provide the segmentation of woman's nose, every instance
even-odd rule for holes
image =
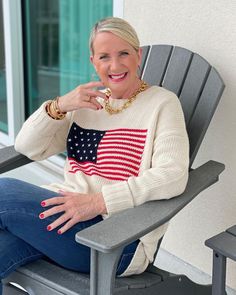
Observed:
[[[113,58],[112,60],[111,58],[110,69],[112,72],[119,70],[120,66],[120,62],[118,58]]]

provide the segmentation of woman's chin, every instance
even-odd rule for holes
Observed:
[[[117,80],[115,80],[109,79],[109,83],[108,81],[109,86],[108,86],[111,90],[114,89],[112,90],[122,91],[126,86],[127,88],[127,79]]]

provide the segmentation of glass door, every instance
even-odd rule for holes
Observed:
[[[113,0],[107,0],[26,0],[22,1],[23,7],[23,26],[25,71],[26,115],[28,116],[44,101],[65,93],[82,83],[88,82],[93,77],[93,69],[90,63],[89,56],[88,40],[90,31],[95,22],[100,19],[107,16],[111,16],[113,12]]]

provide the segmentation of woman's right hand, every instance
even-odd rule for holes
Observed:
[[[96,110],[98,110],[102,108],[101,104],[97,101],[96,97],[100,97],[106,99],[106,95],[102,92],[93,88],[95,88],[104,86],[102,82],[98,81],[90,82],[79,86],[77,87],[73,90],[64,95],[59,97],[58,101],[58,105],[61,112],[68,112],[80,109],[81,108],[88,108]]]

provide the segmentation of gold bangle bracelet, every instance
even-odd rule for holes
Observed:
[[[52,119],[57,120],[62,120],[64,117],[65,119],[66,113],[60,111],[60,109],[58,107],[58,101],[59,97],[57,97],[57,98],[53,100],[46,104],[45,108],[46,112]]]
[[[58,103],[59,97],[57,97],[57,98],[53,100],[52,105],[53,110],[56,114],[56,117],[60,119],[63,119],[65,117],[66,113],[67,112],[61,112],[61,110],[59,108]]]
[[[50,110],[50,108],[51,102],[50,102],[46,104],[45,109],[46,112],[49,117],[55,120],[59,120],[57,118],[53,116]]]
[[[58,104],[59,100],[59,96],[58,95],[54,101],[55,101],[55,109],[57,113],[61,115],[61,114],[66,115],[66,112],[62,112],[59,107],[59,102]]]

